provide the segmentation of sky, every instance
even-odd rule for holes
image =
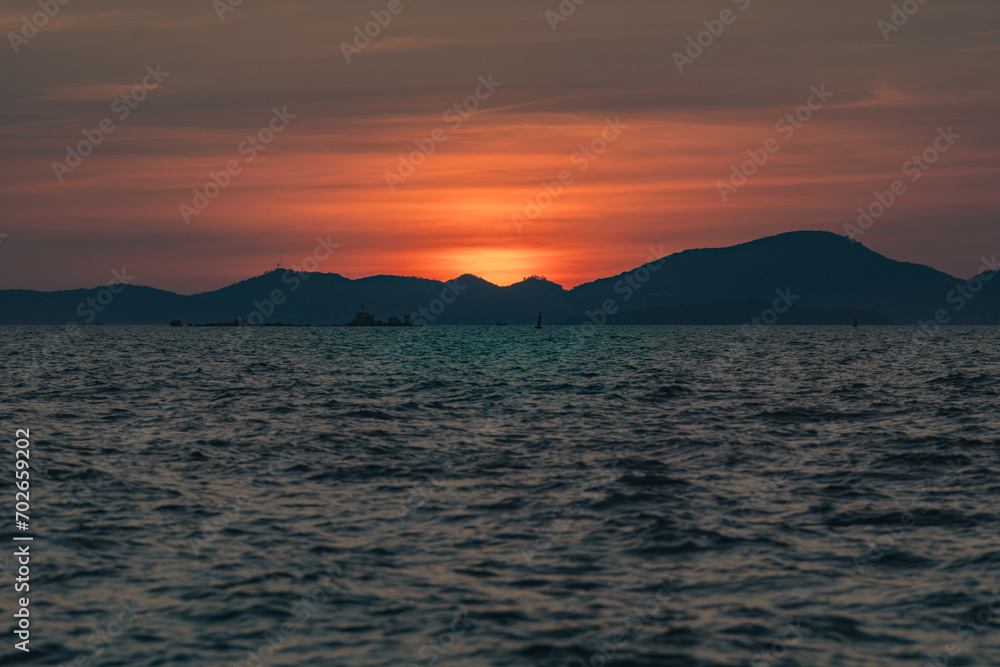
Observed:
[[[38,1],[2,0],[0,18],[6,36],[0,58],[0,288],[51,290],[105,285],[123,267],[138,283],[188,294],[215,289],[281,265],[361,277],[383,273],[447,280],[468,272],[503,285],[536,273],[567,287],[634,268],[657,254],[735,244],[801,228],[852,234],[875,251],[967,278],[978,271],[982,257],[1000,253],[998,210],[1000,7],[995,0],[903,3],[913,14],[873,0],[584,0],[371,0],[225,0],[41,1],[54,16],[41,15]],[[881,214],[858,228],[859,207]]]

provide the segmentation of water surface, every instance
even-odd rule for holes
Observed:
[[[998,482],[1000,334],[996,328],[949,328],[928,340],[912,328],[562,327],[447,327],[420,329],[91,327],[68,339],[56,327],[0,328],[1,424],[33,432],[33,665],[64,665],[84,655],[94,665],[440,665],[485,666],[932,665],[1000,665],[999,591]],[[6,602],[12,599],[8,550],[0,559]],[[9,634],[0,652],[3,663],[17,663]]]

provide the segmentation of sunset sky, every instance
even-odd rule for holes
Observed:
[[[219,16],[223,0],[131,1],[71,0],[30,37],[5,39],[0,70],[0,203],[0,288],[62,289],[107,284],[112,270],[126,267],[139,283],[186,293],[215,289],[273,268],[282,250],[285,266],[297,266],[327,237],[340,247],[317,268],[355,278],[382,273],[448,279],[469,272],[503,285],[537,273],[568,287],[635,267],[662,245],[662,252],[729,245],[784,231],[810,229],[840,232],[898,178],[907,190],[859,240],[880,253],[967,277],[1000,248],[998,212],[1000,9],[996,0],[929,1],[891,33],[892,3],[867,0],[698,0],[588,0],[557,22],[559,0],[402,0],[398,15],[387,14],[388,0],[247,0]],[[717,185],[772,137],[781,148],[724,202]],[[185,222],[181,207],[231,162],[241,169],[204,209]],[[902,169],[950,127],[959,137],[915,183]],[[512,220],[565,171],[574,178],[530,224],[519,229]],[[788,138],[775,124],[809,100],[813,85],[834,93]],[[447,138],[392,190],[385,175],[436,133]],[[21,36],[25,19],[40,11],[37,2],[18,0],[0,5],[3,32]],[[372,11],[392,18],[348,64],[342,46],[373,20]],[[274,109],[290,114],[251,163],[239,145],[273,121]],[[685,51],[707,21],[721,33],[680,72],[673,53]],[[53,166],[84,140],[84,130],[102,141],[69,172]],[[158,67],[164,77],[130,108],[120,99]],[[484,100],[457,125],[455,111],[478,88]],[[602,135],[614,137],[600,155],[577,153]],[[93,133],[105,118],[116,128],[111,134]],[[501,84],[487,95],[479,77]],[[620,133],[607,132],[607,120],[619,119]],[[728,9],[730,24],[713,24]]]

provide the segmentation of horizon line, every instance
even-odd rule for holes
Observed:
[[[867,247],[862,241],[827,230],[811,229],[799,229],[755,238],[731,245],[694,248],[687,248],[666,254],[615,274],[600,276],[569,286],[550,280],[542,274],[532,274],[520,280],[507,284],[496,283],[468,271],[448,279],[427,278],[422,276],[379,273],[357,277],[353,277],[332,271],[308,271],[285,267],[279,265],[266,270],[261,273],[238,279],[223,285],[191,292],[179,292],[146,284],[125,282],[125,286],[146,288],[186,297],[216,292],[256,278],[260,278],[279,271],[292,272],[305,275],[317,275],[334,276],[354,282],[378,278],[393,278],[423,280],[444,284],[466,277],[471,277],[502,289],[522,284],[532,279],[542,280],[568,292],[591,283],[620,276],[664,259],[690,251],[725,250],[790,235],[821,235],[835,237],[860,246],[873,253],[892,261],[926,267],[956,280],[968,280],[980,274],[976,273],[966,278],[958,277],[930,265],[891,258]],[[44,293],[51,293],[94,290],[106,287],[110,284],[122,284],[120,280],[88,287],[76,287],[48,290],[25,288],[1,288],[0,292],[13,291]],[[118,274],[118,270],[111,273]]]

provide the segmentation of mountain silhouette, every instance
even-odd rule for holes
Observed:
[[[802,231],[777,235],[730,247],[681,251],[620,274],[580,285],[571,290],[536,276],[504,288],[469,274],[444,282],[420,278],[382,275],[353,280],[333,273],[298,273],[280,268],[214,291],[187,296],[143,286],[126,285],[108,302],[106,288],[45,292],[25,290],[0,290],[0,324],[167,324],[172,321],[198,324],[235,322],[331,325],[347,324],[363,303],[381,321],[412,314],[416,324],[534,324],[539,310],[550,323],[696,324],[741,323],[768,310],[777,299],[784,312],[775,319],[778,324],[851,324],[857,316],[862,324],[911,324],[936,318],[952,324],[1000,324],[1000,282],[990,268],[968,282],[926,266],[892,260],[842,236],[826,232]]]

